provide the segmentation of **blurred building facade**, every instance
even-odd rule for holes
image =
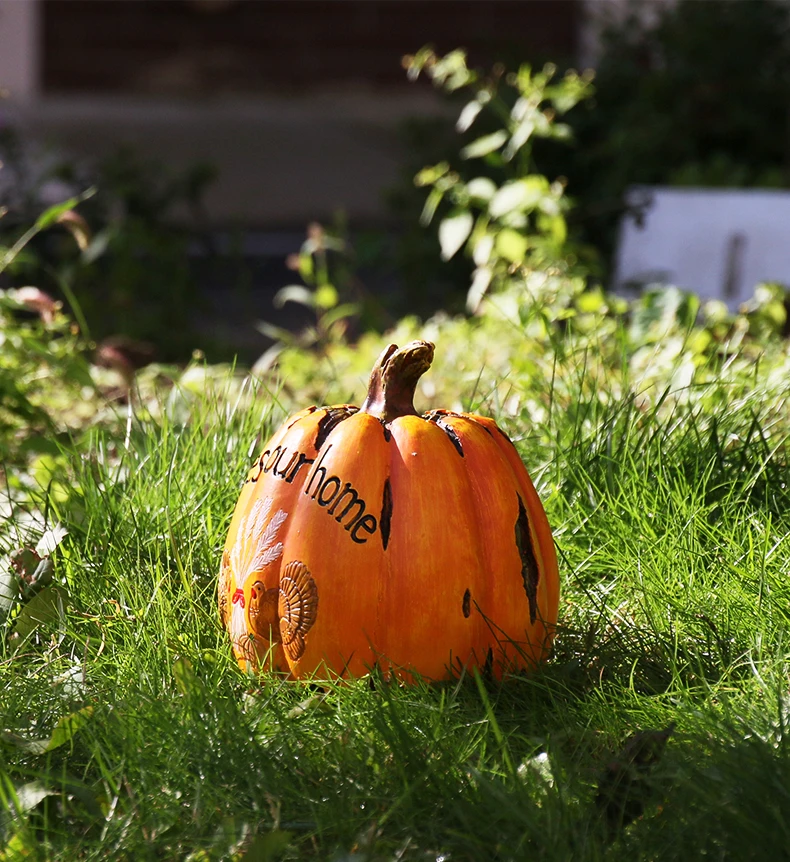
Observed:
[[[7,91],[4,113],[30,137],[76,157],[99,158],[123,145],[178,169],[199,161],[215,163],[220,175],[207,194],[206,208],[217,223],[239,222],[260,227],[297,226],[312,218],[325,219],[341,207],[353,221],[387,220],[382,191],[396,181],[403,154],[396,128],[405,118],[434,115],[446,109],[428,85],[407,84],[400,57],[430,42],[440,51],[467,47],[472,62],[484,64],[495,58],[586,61],[595,49],[588,8],[582,0],[221,0],[0,0],[0,87]]]

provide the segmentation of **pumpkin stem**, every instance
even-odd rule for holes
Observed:
[[[406,415],[419,415],[412,404],[418,379],[430,368],[434,354],[434,345],[426,341],[414,341],[401,348],[394,344],[389,345],[380,355],[372,371],[366,399],[360,410],[387,422]]]

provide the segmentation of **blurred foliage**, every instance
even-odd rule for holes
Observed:
[[[315,222],[308,225],[306,238],[297,254],[290,255],[285,264],[302,279],[302,284],[295,283],[284,286],[275,294],[273,302],[275,308],[281,308],[288,302],[294,303],[308,310],[312,319],[307,326],[296,332],[263,320],[256,322],[258,330],[273,341],[272,346],[255,362],[254,371],[260,373],[272,367],[281,351],[287,347],[307,349],[323,355],[330,344],[345,340],[365,329],[378,329],[385,318],[381,302],[367,292],[358,274],[358,261],[355,251],[347,237],[347,230],[344,219],[337,217],[331,229]]]
[[[33,283],[52,294],[77,303],[83,315],[83,335],[99,340],[119,332],[131,339],[153,342],[160,359],[171,360],[189,355],[195,341],[195,310],[201,299],[195,274],[190,265],[188,250],[205,233],[206,223],[201,200],[215,173],[209,165],[198,164],[174,177],[155,164],[143,161],[128,149],[120,151],[93,167],[38,154],[10,128],[0,136],[0,161],[3,165],[2,192],[8,215],[2,227],[3,241],[13,242],[51,201],[92,186],[97,190],[81,209],[82,218],[95,230],[88,243],[78,247],[68,242],[60,231],[34,237],[9,271],[14,283]]]
[[[588,95],[564,113],[563,124],[571,132],[562,138],[533,136],[530,157],[548,179],[565,178],[565,192],[572,205],[565,213],[569,233],[585,266],[596,276],[605,279],[629,185],[640,183],[691,186],[787,188],[790,181],[790,8],[783,0],[705,0],[679,0],[675,3],[647,3],[634,0],[621,4],[597,4],[595,17],[603,22],[600,53]],[[440,267],[436,232],[418,229],[418,215],[425,201],[413,190],[411,178],[425,165],[447,162],[463,181],[470,180],[469,166],[479,166],[479,173],[502,185],[507,176],[491,159],[459,160],[459,150],[472,139],[468,130],[459,139],[450,119],[408,122],[402,133],[409,160],[400,183],[389,195],[390,208],[403,225],[397,261],[411,310],[461,307],[452,303],[472,266],[460,257]],[[508,128],[500,114],[484,109],[475,121],[476,138]],[[463,91],[453,90],[448,97],[460,106]],[[504,73],[499,67],[489,77],[500,80]],[[437,215],[443,216],[450,207],[444,203]]]
[[[89,373],[85,341],[77,325],[63,312],[62,305],[37,287],[30,285],[0,292],[0,466],[20,460],[32,454],[51,454],[57,450],[57,437],[87,418],[92,418],[96,410],[94,382]],[[89,242],[84,221],[73,210],[79,199],[71,199],[48,209],[10,246],[0,246],[0,274],[15,267],[19,259],[25,256],[27,248],[41,233],[57,226],[64,227],[73,235],[76,248]]]
[[[780,0],[750,0],[746,2],[679,0],[675,3],[658,4],[628,3],[624,15],[614,15],[603,30],[601,52],[595,71],[595,95],[570,113],[567,120],[573,131],[577,144],[565,154],[543,148],[539,154],[549,169],[560,167],[568,181],[568,193],[577,201],[572,223],[581,227],[585,238],[608,256],[613,252],[625,188],[636,183],[690,186],[743,187],[788,187],[790,175],[790,6]]]
[[[617,401],[629,392],[642,411],[654,407],[670,415],[676,410],[706,410],[726,402],[736,407],[739,394],[753,391],[758,374],[772,392],[770,409],[784,416],[785,382],[790,371],[790,351],[787,340],[787,311],[790,295],[781,284],[757,285],[753,299],[734,314],[719,300],[704,301],[675,287],[654,287],[632,301],[587,288],[582,278],[533,271],[484,299],[476,317],[454,316],[441,312],[425,321],[407,316],[384,335],[366,333],[353,345],[341,341],[328,347],[323,357],[288,347],[279,354],[276,379],[272,370],[266,379],[282,381],[280,399],[292,409],[314,403],[359,403],[364,396],[369,370],[384,344],[423,338],[439,344],[432,374],[420,380],[418,390],[423,406],[498,413],[516,417],[530,415],[531,427],[525,432],[539,439],[552,409],[578,412],[580,421],[593,406]],[[581,379],[588,404],[578,401]]]

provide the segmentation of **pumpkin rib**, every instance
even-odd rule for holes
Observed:
[[[378,651],[386,634],[387,623],[384,611],[388,589],[393,577],[391,561],[390,540],[395,510],[395,498],[392,490],[393,460],[397,454],[397,442],[393,440],[391,425],[381,420],[381,424],[385,431],[384,439],[387,447],[385,477],[382,486],[382,511],[380,519],[380,527],[382,535],[382,550],[377,570],[377,590],[373,629],[371,637],[371,664],[379,665],[383,656]]]
[[[474,497],[478,523],[489,525],[483,532],[487,564],[490,573],[487,603],[481,607],[496,609],[496,613],[491,612],[489,625],[499,645],[501,664],[520,666],[537,663],[541,654],[546,633],[536,595],[530,603],[530,594],[523,576],[522,558],[516,540],[520,501],[519,486],[510,464],[485,428],[466,415],[458,414],[448,418],[462,441],[467,455],[466,469],[475,488]],[[518,582],[504,580],[506,572],[518,572]]]
[[[386,564],[389,577],[382,577],[381,601],[377,640],[383,654],[394,667],[406,670],[415,664],[414,656],[419,656],[418,670],[425,678],[443,678],[451,664],[460,659],[462,665],[474,660],[472,653],[476,639],[473,629],[479,621],[466,619],[460,610],[464,593],[471,585],[475,590],[484,579],[482,544],[473,508],[464,502],[470,495],[468,477],[458,467],[458,455],[445,433],[421,417],[407,416],[391,422],[390,476],[393,492],[392,529]],[[406,627],[392,610],[403,606],[405,596],[413,609]],[[435,577],[426,580],[426,573],[435,572]]]
[[[378,518],[387,447],[375,418],[357,411],[334,427],[326,439],[308,478],[303,482],[292,513],[291,531],[286,541],[283,563],[299,560],[312,574],[319,599],[318,612],[314,623],[304,637],[304,649],[299,656],[284,656],[292,675],[299,677],[322,666],[353,675],[363,675],[373,663],[370,646],[375,640],[374,625],[378,586],[376,576],[382,552],[379,536],[361,529],[352,542],[354,530],[349,528],[362,517]],[[356,564],[347,568],[337,562],[348,558],[349,546],[353,547]]]
[[[248,490],[244,506],[238,506],[229,533],[227,546],[237,548],[236,565],[255,560],[249,542],[258,541],[261,554],[266,554],[266,542],[272,553],[279,544],[284,550],[292,520],[291,513],[302,485],[295,481],[306,465],[306,461],[301,462],[297,473],[293,475],[293,466],[284,470],[286,476],[279,476],[278,463],[285,452],[309,454],[315,457],[313,442],[316,427],[321,418],[320,411],[305,410],[296,422],[288,423],[270,438],[249,473],[243,491]],[[228,587],[229,594],[235,596],[241,590],[241,597],[249,623],[253,584],[258,580],[266,590],[279,588],[282,550],[277,558],[242,574],[231,566],[231,578]],[[256,504],[262,508],[266,505],[271,516],[267,525],[254,536],[239,536],[245,514],[252,512]],[[258,663],[268,652],[273,669],[287,669],[280,646],[272,649],[272,642],[258,642],[259,636],[254,641]],[[281,522],[275,524],[274,536],[263,536],[277,512],[287,513]],[[244,666],[251,656],[249,649],[241,656],[237,655],[240,665]],[[280,480],[275,483],[262,481],[273,474]],[[278,456],[272,456],[279,449]]]
[[[542,577],[538,585],[538,595],[544,594],[544,601],[549,613],[544,621],[549,637],[553,636],[553,631],[556,626],[559,597],[559,577],[556,553],[552,532],[544,509],[533,483],[526,470],[515,446],[505,432],[500,429],[492,419],[474,414],[469,414],[469,418],[491,430],[492,438],[509,462],[520,489],[529,518],[529,522],[533,540],[533,549],[537,548],[536,557]]]

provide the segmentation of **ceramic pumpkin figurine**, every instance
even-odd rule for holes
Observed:
[[[246,478],[229,531],[219,577],[219,608],[240,666],[267,666],[300,677],[312,674],[362,675],[376,664],[407,679],[412,670],[429,679],[444,678],[464,667],[486,666],[499,678],[506,670],[532,667],[547,655],[557,618],[559,589],[556,554],[547,518],[530,478],[511,442],[489,417],[439,410],[418,415],[412,405],[416,384],[433,360],[434,346],[417,340],[400,349],[392,344],[381,354],[372,373],[367,397],[361,408],[348,405],[309,408],[290,418],[270,439]]]

